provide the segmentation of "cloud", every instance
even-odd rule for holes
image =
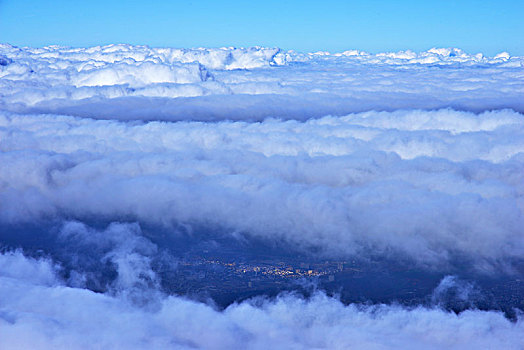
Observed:
[[[17,252],[0,255],[0,329],[2,333],[0,343],[5,349],[23,348],[42,349],[47,348],[64,349],[90,347],[115,348],[194,348],[221,349],[236,347],[259,349],[271,347],[288,348],[345,348],[376,349],[403,348],[408,349],[435,348],[475,349],[485,347],[511,349],[518,349],[523,346],[522,335],[524,328],[522,321],[510,322],[501,313],[472,310],[457,315],[437,309],[419,307],[410,309],[392,305],[359,306],[354,304],[344,305],[337,300],[319,292],[307,300],[291,294],[283,294],[274,299],[258,298],[231,305],[221,312],[208,305],[176,296],[157,296],[158,304],[153,308],[134,304],[124,297],[95,293],[88,290],[68,287],[60,283],[39,283],[47,278],[53,267],[49,261],[29,259]],[[26,276],[27,266],[32,266],[33,276]]]
[[[233,122],[208,123],[196,122],[130,124],[116,121],[100,121],[51,115],[15,115],[3,113],[0,123],[2,129],[0,184],[0,219],[4,224],[26,222],[54,217],[81,220],[100,218],[111,221],[128,220],[168,227],[183,225],[215,228],[247,239],[260,238],[302,250],[313,248],[330,257],[396,253],[425,265],[446,264],[458,257],[473,261],[479,269],[506,264],[524,254],[524,239],[521,232],[524,222],[522,159],[524,122],[522,114],[507,110],[475,114],[450,110],[416,111],[373,112],[301,121],[267,120],[261,123]]]
[[[504,52],[494,57],[468,54],[458,49],[434,49],[418,53],[407,51],[392,53],[371,54],[355,51],[332,54],[319,52],[305,54],[268,48],[177,49],[122,45],[86,48],[47,47],[43,48],[18,48],[3,44],[0,49],[4,64],[0,65],[0,108],[19,113],[47,113],[66,114],[84,117],[129,120],[262,120],[268,117],[305,120],[330,114],[341,116],[349,113],[377,110],[454,108],[478,113],[486,110],[509,108],[524,113],[522,98],[524,86],[520,72],[524,62],[522,57],[513,57]]]

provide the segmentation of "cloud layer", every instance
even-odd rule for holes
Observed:
[[[494,57],[485,57],[481,54],[471,55],[457,49],[433,49],[418,54],[411,51],[375,54],[354,51],[332,54],[324,52],[305,54],[268,48],[175,49],[122,45],[86,48],[22,48],[0,45],[0,106],[10,111],[66,114],[94,118],[103,118],[163,120],[261,120],[267,117],[274,117],[305,120],[330,114],[339,115],[370,110],[421,109],[451,108],[479,112],[489,109],[510,108],[524,112],[523,58],[502,53]]]
[[[319,248],[327,257],[378,254],[390,251],[424,264],[446,263],[457,256],[473,260],[481,269],[520,258],[524,252],[523,179],[524,115],[507,110],[475,114],[450,110],[373,112],[310,120],[306,122],[267,120],[261,123],[229,122],[210,123],[194,122],[132,124],[114,121],[100,121],[60,116],[0,114],[1,125],[0,220],[5,223],[16,223],[53,218],[132,220],[168,227],[184,224],[219,228],[232,234],[278,242],[300,249]]]

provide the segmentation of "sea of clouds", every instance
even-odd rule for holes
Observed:
[[[0,345],[9,348],[235,348],[374,348],[524,348],[522,316],[512,323],[498,312],[471,310],[455,316],[434,305],[409,309],[393,305],[345,305],[319,291],[308,299],[287,293],[271,300],[263,297],[232,305],[222,312],[212,305],[164,293],[157,268],[161,264],[176,267],[176,259],[144,229],[149,226],[199,241],[198,229],[240,240],[259,240],[332,259],[383,257],[399,259],[432,271],[461,267],[483,274],[522,274],[515,267],[524,257],[524,60],[504,53],[491,58],[454,49],[376,54],[352,51],[336,54],[321,52],[306,54],[269,48],[174,49],[121,45],[87,48],[21,48],[0,44]]]
[[[376,54],[354,51],[332,54],[321,52],[306,54],[267,48],[176,49],[121,45],[86,48],[66,48],[54,46],[43,48],[19,48],[4,44],[0,46],[0,108],[20,113],[54,113],[96,118],[147,120],[262,120],[267,117],[302,120],[331,114],[338,115],[371,110],[424,109],[451,108],[478,112],[495,108],[509,108],[524,113],[523,57],[514,57],[504,52],[492,57],[486,57],[481,54],[471,55],[457,49],[432,49],[418,54],[411,51]]]

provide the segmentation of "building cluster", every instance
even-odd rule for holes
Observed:
[[[328,281],[333,281],[336,273],[348,270],[359,271],[357,268],[349,266],[350,264],[346,261],[328,261],[316,263],[312,263],[296,262],[286,263],[279,261],[242,262],[241,263],[224,261],[214,258],[204,258],[200,257],[194,261],[186,262],[187,265],[215,265],[226,269],[235,274],[257,277],[267,276],[268,277],[294,278],[301,277],[309,277],[328,276]]]

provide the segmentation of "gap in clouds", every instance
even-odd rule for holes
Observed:
[[[456,315],[438,308],[416,307],[408,308],[397,305],[345,305],[321,292],[314,292],[308,299],[295,294],[284,293],[275,298],[260,297],[232,305],[221,311],[204,304],[179,297],[142,293],[150,303],[137,306],[136,299],[128,294],[96,294],[84,289],[66,287],[54,274],[56,267],[48,260],[27,258],[18,252],[0,255],[0,324],[3,345],[12,348],[69,348],[73,345],[81,347],[124,347],[191,348],[200,347],[219,349],[241,346],[249,348],[266,348],[270,346],[280,346],[306,348],[317,347],[337,348],[356,347],[362,348],[375,347],[431,348],[448,347],[470,349],[486,346],[497,348],[518,349],[522,343],[522,319],[511,322],[498,313],[492,311],[468,310]],[[446,277],[438,287],[435,298],[442,301],[442,294],[458,294],[457,300],[463,300],[463,296],[473,294],[469,284],[463,285],[453,277]],[[119,278],[121,287],[130,278]]]
[[[367,255],[332,258],[266,241],[222,234],[210,228],[197,229],[187,225],[176,230],[133,223],[112,223],[94,222],[88,225],[77,221],[18,225],[2,225],[0,233],[3,254],[18,250],[31,257],[53,261],[58,267],[58,276],[69,286],[114,295],[123,295],[137,305],[147,305],[156,299],[155,295],[182,295],[223,309],[232,304],[261,295],[275,297],[286,290],[308,298],[319,291],[338,298],[342,303],[387,304],[398,304],[410,307],[421,305],[441,308],[458,313],[468,309],[495,310],[503,311],[507,317],[515,320],[521,304],[519,295],[523,292],[524,285],[518,281],[524,274],[524,260],[514,262],[519,268],[508,274],[498,272],[490,274],[480,273],[466,261],[457,260],[447,268],[418,267],[401,256]],[[300,274],[282,276],[281,272],[298,270]]]

